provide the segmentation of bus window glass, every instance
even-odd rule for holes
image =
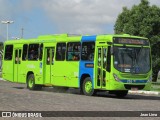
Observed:
[[[106,69],[109,73],[110,72],[111,66],[111,48],[112,47],[108,46],[107,59],[107,64]]]
[[[52,53],[51,51],[52,55],[52,59],[51,60],[53,66],[54,62],[54,48],[51,49]]]
[[[79,61],[80,59],[80,51],[81,47],[80,42],[69,42],[67,45],[67,60],[70,61]]]
[[[150,55],[150,50],[149,48],[137,47],[120,47],[116,46],[115,48],[114,46],[114,51],[117,51],[114,54],[114,67],[121,72],[136,74],[140,74],[144,73],[143,74],[148,72],[151,68]]]
[[[18,61],[20,65],[21,57],[21,48],[19,51],[19,61]]]
[[[39,60],[42,60],[43,52],[43,44],[40,44],[39,51]]]
[[[18,64],[19,59],[18,56],[18,50],[15,50],[15,64]]]
[[[50,65],[50,49],[47,49],[47,53],[46,62],[47,65]]]
[[[19,50],[19,58],[21,58],[21,50]]]
[[[103,68],[105,69],[107,65],[107,48],[103,48]]]
[[[81,59],[84,60],[89,61],[93,61],[94,59],[95,43],[96,42],[83,42],[82,44],[82,48]]]
[[[38,54],[39,44],[31,44],[29,45],[28,56],[28,60],[38,60]]]
[[[28,45],[26,44],[24,44],[23,47],[22,59],[23,61],[27,59],[27,55]]]
[[[64,61],[65,59],[66,45],[66,43],[57,43],[56,50],[56,60],[59,61]]]
[[[13,45],[6,45],[5,50],[4,60],[12,60],[13,49]]]

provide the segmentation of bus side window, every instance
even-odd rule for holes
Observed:
[[[81,59],[84,60],[89,61],[93,61],[94,59],[95,43],[96,42],[84,42],[83,41],[82,46]]]
[[[28,54],[28,60],[35,60],[33,61],[38,60],[38,54],[39,44],[31,44],[29,45]]]
[[[79,61],[80,59],[80,50],[81,46],[80,42],[69,42],[67,45],[67,60],[70,61]]]
[[[56,61],[64,61],[65,59],[66,47],[66,43],[57,43],[56,50]]]
[[[23,61],[27,60],[27,56],[28,46],[27,44],[24,44],[23,47],[22,59]]]
[[[5,48],[4,60],[12,60],[13,49],[13,45],[6,45]]]
[[[40,44],[39,49],[39,60],[41,61],[42,60],[43,52],[43,44]]]

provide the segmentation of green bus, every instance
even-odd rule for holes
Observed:
[[[89,96],[94,95],[98,91],[108,91],[109,93],[117,95],[119,97],[123,97],[127,95],[129,90],[150,90],[152,78],[151,53],[151,49],[150,44],[148,39],[143,37],[133,36],[127,34],[119,35],[80,35],[58,34],[53,35],[44,35],[34,39],[9,40],[4,43],[3,68],[2,73],[3,79],[13,82],[22,83],[26,83],[28,88],[31,90],[41,89],[44,86],[56,86],[70,88],[79,88],[81,93]]]

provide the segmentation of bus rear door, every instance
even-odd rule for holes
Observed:
[[[44,75],[44,84],[51,84],[51,81],[53,77],[52,78],[53,75],[52,68],[54,64],[54,53],[55,47],[46,47],[45,50],[45,60]]]

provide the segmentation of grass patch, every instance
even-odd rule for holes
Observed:
[[[151,91],[156,91],[160,92],[160,84],[152,84],[151,89]]]

